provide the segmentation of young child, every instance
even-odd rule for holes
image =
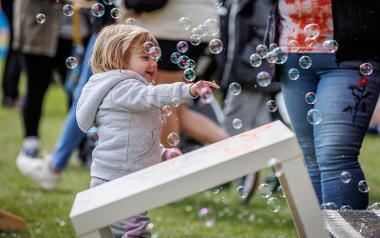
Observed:
[[[158,163],[162,160],[166,160],[169,153],[163,153],[160,144],[161,114],[160,110],[163,106],[181,103],[198,96],[205,90],[217,89],[220,87],[213,82],[200,81],[194,84],[177,83],[169,84],[153,85],[157,70],[157,61],[146,48],[146,41],[158,46],[157,41],[151,33],[141,27],[124,25],[112,25],[104,28],[99,34],[94,46],[91,62],[91,67],[94,74],[83,89],[77,107],[76,115],[79,127],[85,132],[94,126],[97,128],[100,142],[93,152],[93,159],[91,167],[91,187],[96,186]],[[111,226],[113,234],[117,237],[150,237],[149,231],[146,227],[149,222],[148,214],[144,213],[124,220]],[[166,158],[161,158],[160,154],[164,154]]]

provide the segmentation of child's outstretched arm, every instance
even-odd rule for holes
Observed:
[[[220,88],[215,83],[200,81],[194,84],[177,83],[156,85],[147,85],[137,80],[132,79],[130,80],[126,80],[116,86],[116,88],[112,91],[111,96],[113,102],[122,109],[140,111],[150,110],[152,108],[161,108],[166,105],[170,105],[174,103],[183,103],[201,94],[201,88],[206,88],[211,90],[211,88]]]

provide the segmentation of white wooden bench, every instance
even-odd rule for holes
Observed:
[[[308,175],[302,159],[302,155],[295,137],[294,133],[279,121],[277,121],[253,130],[248,131],[173,159],[139,171],[97,187],[86,190],[77,194],[70,215],[74,228],[78,236],[84,238],[106,238],[113,237],[108,226],[118,221],[133,215],[162,206],[208,189],[218,185],[271,166],[274,158],[276,162],[275,169],[281,171],[280,182],[283,187],[293,219],[300,237],[317,238],[324,238],[329,237],[327,231],[323,228],[322,215]]]

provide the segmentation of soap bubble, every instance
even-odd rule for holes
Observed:
[[[103,4],[99,3],[96,3],[92,5],[90,10],[92,15],[96,17],[101,17],[103,16],[105,12],[105,8]]]
[[[172,146],[177,146],[179,144],[180,140],[180,139],[179,135],[175,132],[172,132],[168,135],[167,140],[168,144]]]
[[[36,15],[36,21],[38,24],[42,24],[46,22],[46,18],[45,14],[41,13],[40,13]]]
[[[112,10],[111,8],[110,14],[112,18],[116,19],[120,18],[121,14],[121,12],[119,8],[113,8]]]
[[[178,20],[179,24],[183,27],[183,29],[187,31],[188,30],[191,28],[191,22],[189,18],[187,17],[182,17]]]
[[[333,40],[326,40],[325,42],[324,40],[323,46],[326,50],[327,52],[331,53],[335,53],[338,49],[338,45],[337,41]]]
[[[183,75],[184,80],[191,82],[195,80],[196,76],[196,74],[195,70],[191,68],[188,68],[184,70]]]
[[[65,61],[65,64],[67,68],[72,69],[76,68],[78,64],[78,62],[77,58],[76,58],[72,56],[68,57]]]
[[[308,92],[307,94],[306,92],[305,99],[306,103],[311,105],[316,103],[317,99],[317,97],[315,93],[313,92]]]
[[[256,48],[256,52],[261,58],[265,58],[269,52],[268,48],[266,48],[268,47],[262,44],[259,44]]]
[[[266,102],[266,105],[269,112],[276,112],[278,109],[277,104],[275,100],[270,100]]]
[[[368,184],[366,180],[361,180],[360,182],[359,180],[358,186],[358,190],[362,193],[368,193],[370,189],[369,188]]]
[[[215,54],[219,54],[223,49],[223,44],[221,40],[217,39],[214,39],[209,42],[209,49],[211,53]]]
[[[181,54],[177,52],[173,52],[170,57],[171,62],[175,64],[178,64],[179,63],[179,59],[181,55]]]
[[[240,84],[236,82],[234,82],[230,84],[229,87],[229,92],[231,92],[234,96],[235,94],[235,96],[240,94],[242,89],[241,88]]]
[[[306,38],[316,39],[319,35],[320,34],[320,30],[318,24],[312,23],[313,24],[308,24],[304,27],[304,31]]]
[[[299,60],[299,64],[302,69],[309,69],[312,65],[312,60],[309,56],[303,55],[305,56],[301,56]]]
[[[360,72],[362,75],[366,75],[367,76],[372,74],[373,70],[373,66],[369,63],[364,63],[360,65]]]
[[[133,18],[128,18],[125,20],[125,24],[131,26],[136,26],[137,24],[135,19]]]
[[[208,20],[204,21],[203,26],[205,27],[207,35],[212,36],[217,36],[220,30],[220,28],[217,20],[213,19],[206,19]]]
[[[259,54],[252,54],[249,59],[249,61],[251,65],[252,66],[256,68],[259,68],[257,67],[261,66],[262,62],[262,59]]]
[[[190,43],[195,46],[199,46],[197,45],[201,44],[202,40],[202,35],[198,34],[192,34],[190,37]]]
[[[233,128],[237,130],[241,129],[243,124],[241,120],[242,119],[236,118],[234,120],[233,118],[232,124]]]
[[[271,82],[271,78],[269,73],[265,71],[261,71],[263,72],[259,72],[256,77],[256,80],[259,86],[264,87],[268,87]]]
[[[319,124],[322,120],[321,114],[319,110],[312,108],[314,109],[310,109],[307,113],[307,120],[310,124],[315,125]]]
[[[185,53],[188,49],[188,45],[186,41],[179,41],[176,46],[178,52],[183,53]]]
[[[340,175],[340,180],[341,178],[342,183],[347,184],[351,182],[351,174],[347,171],[342,171]]]
[[[66,16],[72,16],[74,13],[74,9],[72,5],[70,4],[65,4],[62,8],[63,14]]]
[[[298,79],[300,75],[298,69],[294,68],[291,68],[288,72],[289,79],[293,80],[297,80]]]

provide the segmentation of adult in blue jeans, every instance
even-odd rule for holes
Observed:
[[[89,79],[92,74],[89,62],[97,35],[96,33],[91,36],[88,44],[83,62],[83,66],[79,82],[74,93],[73,103],[66,117],[60,138],[51,157],[44,160],[38,159],[32,159],[25,156],[19,156],[17,160],[17,167],[22,174],[33,181],[46,190],[53,190],[58,188],[61,175],[61,173],[66,167],[72,153],[79,145],[85,134],[79,129],[76,118],[76,108],[82,89]]]
[[[379,71],[380,49],[378,43],[380,39],[380,33],[376,30],[380,22],[377,16],[380,12],[380,0],[365,3],[352,0],[343,1],[333,0],[329,1],[321,0],[288,1],[278,0],[271,14],[268,35],[269,41],[278,43],[282,50],[289,52],[287,61],[279,65],[277,74],[281,80],[286,104],[293,127],[302,150],[307,168],[320,204],[327,204],[328,208],[339,208],[346,205],[356,209],[365,209],[368,205],[368,190],[366,186],[365,177],[358,161],[359,152],[370,120],[379,95],[380,86]],[[314,92],[316,100],[312,97]]]

